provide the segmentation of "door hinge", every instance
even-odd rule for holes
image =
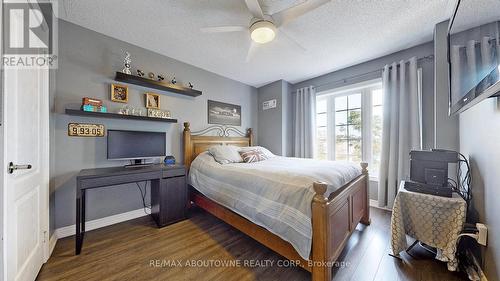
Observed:
[[[47,231],[43,231],[43,243],[47,243]]]

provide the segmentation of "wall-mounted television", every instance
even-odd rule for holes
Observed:
[[[140,163],[140,160],[160,157],[164,157],[166,153],[166,136],[165,132],[134,131],[118,130],[107,130],[107,158],[110,160],[136,160],[135,163]]]
[[[448,28],[448,55],[450,88],[449,97],[449,114],[453,115],[463,112],[484,99],[500,95],[500,0],[486,0],[480,3],[473,0],[458,0]]]

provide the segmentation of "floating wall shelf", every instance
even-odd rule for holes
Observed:
[[[146,78],[133,75],[127,74],[120,72],[116,72],[115,80],[121,82],[158,90],[168,92],[175,93],[188,96],[195,97],[202,95],[202,91],[195,90],[188,87],[185,87],[174,84],[161,82]]]
[[[113,113],[91,112],[75,109],[67,109],[65,110],[66,114],[71,115],[89,117],[105,118],[122,119],[134,120],[153,121],[157,122],[176,123],[178,122],[177,119],[171,119],[150,117],[144,116],[128,115]]]

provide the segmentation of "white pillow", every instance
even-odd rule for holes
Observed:
[[[257,149],[261,151],[267,158],[275,157],[275,155],[270,151],[266,148],[261,146],[252,146],[248,147],[243,147],[238,151],[245,151]]]
[[[214,157],[215,161],[216,161],[221,164],[238,163],[243,162],[243,160],[240,155],[239,152],[239,148],[235,146],[229,145],[216,145],[218,146],[213,146],[208,149],[208,152]]]

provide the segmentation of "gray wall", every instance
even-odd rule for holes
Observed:
[[[282,108],[283,106],[281,96],[282,98],[282,79],[258,88],[258,143],[268,149],[275,154],[282,155],[282,130],[283,126],[282,117]],[[276,108],[270,109],[264,111],[262,107],[262,102],[274,99],[278,100]]]
[[[287,81],[279,80],[261,87],[258,90],[258,143],[268,149],[275,154],[285,156],[292,156],[292,109],[291,111],[292,104],[290,88],[290,85]],[[262,102],[274,99],[278,100],[276,108],[265,110],[262,107]]]
[[[500,242],[498,239],[500,236],[500,205],[498,201],[500,197],[500,175],[499,171],[500,163],[500,151],[499,147],[500,141],[500,100],[496,98],[490,98],[476,105],[470,109],[462,113],[459,118],[460,128],[460,151],[466,156],[468,156],[471,163],[472,175],[472,191],[473,197],[471,211],[469,215],[469,220],[474,222],[478,221],[486,224],[488,228],[488,245],[485,247],[479,246],[484,263],[484,269],[489,281],[500,280]]]
[[[293,148],[294,150],[293,143],[293,113],[294,99],[292,98],[292,94],[291,90],[292,84],[291,84],[284,80],[283,79],[282,92],[283,107],[282,114],[282,135],[283,137],[282,142],[283,156],[293,157]]]
[[[448,50],[447,41],[447,34],[449,21],[447,20],[437,24],[434,31],[435,77],[435,102],[435,118],[434,116],[435,123],[434,127],[435,133],[435,140],[434,147],[443,149],[458,150],[459,146],[459,129],[458,118],[454,116],[448,116],[449,90],[449,70],[447,60],[447,54]]]
[[[167,131],[167,153],[175,156],[178,161],[182,161],[181,142],[182,123],[189,120],[193,131],[207,127],[207,99],[239,104],[242,108],[242,131],[248,127],[257,128],[257,90],[252,87],[127,43],[61,20],[59,24],[59,68],[56,73],[53,120],[55,129],[52,138],[54,162],[51,172],[51,184],[55,190],[54,203],[50,213],[54,214],[55,228],[74,224],[75,208],[75,176],[80,169],[121,165],[126,163],[106,160],[106,138],[80,138],[67,136],[67,126],[69,122],[87,122],[104,124],[107,129]],[[167,124],[155,122],[100,119],[69,116],[64,114],[64,108],[69,107],[79,108],[82,97],[89,96],[104,100],[110,112],[115,112],[124,104],[111,102],[109,98],[110,85],[113,81],[115,71],[122,69],[122,56],[124,49],[132,53],[132,66],[134,71],[137,66],[147,72],[163,73],[170,77],[175,73],[178,83],[192,82],[196,88],[204,91],[202,96],[193,98],[170,94],[161,95],[161,108],[169,111],[180,121],[176,124]],[[87,221],[141,208],[142,204],[139,191],[134,183],[130,185],[93,190],[88,193],[88,210]],[[129,105],[144,108],[144,99],[143,94],[147,89],[129,86]]]

